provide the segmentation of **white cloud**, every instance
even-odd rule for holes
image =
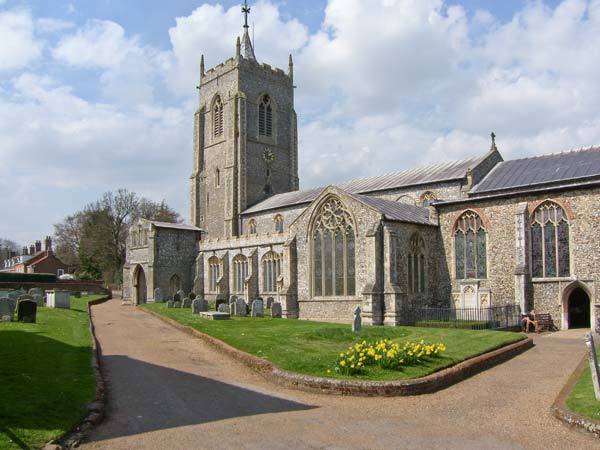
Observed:
[[[74,23],[60,19],[52,18],[40,18],[35,21],[35,27],[37,32],[42,33],[56,33],[64,31],[75,27]]]
[[[8,10],[6,11],[0,11],[0,44],[0,70],[12,70],[24,67],[39,57],[43,47],[43,43],[34,38],[33,29],[33,21],[29,10]]]

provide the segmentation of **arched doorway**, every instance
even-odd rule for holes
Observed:
[[[568,298],[567,311],[568,309],[568,328],[590,328],[591,324],[590,313],[590,298],[584,289],[580,287],[576,287],[570,294]]]
[[[144,271],[142,267],[138,266],[135,273],[134,278],[135,296],[137,304],[145,304],[147,301],[147,292],[146,279]]]

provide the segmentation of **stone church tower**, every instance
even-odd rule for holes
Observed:
[[[242,40],[237,39],[235,56],[205,72],[203,55],[200,64],[199,106],[194,116],[193,171],[191,177],[191,222],[208,233],[209,239],[239,236],[244,233],[240,212],[272,195],[298,190],[297,119],[294,106],[293,63],[290,54],[288,72],[257,62],[248,32],[247,15],[250,11],[250,7],[244,6],[245,22]]]

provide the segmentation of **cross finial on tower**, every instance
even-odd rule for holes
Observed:
[[[243,27],[246,29],[249,28],[248,23],[248,14],[250,13],[251,9],[247,4],[247,0],[244,0],[244,4],[242,7],[242,12],[244,15],[244,23]]]
[[[247,0],[244,0],[244,3],[242,7],[242,12],[244,15],[244,31],[241,42],[241,55],[246,59],[250,59],[256,61],[254,53],[253,46],[248,33],[248,15],[251,9],[247,4]]]
[[[496,134],[492,131],[490,136],[491,136],[492,143],[491,144],[491,148],[492,150],[496,150],[497,149],[496,144],[495,137],[496,139]]]

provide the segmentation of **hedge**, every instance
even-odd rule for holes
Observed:
[[[0,272],[0,282],[24,282],[55,283],[57,279],[56,274],[32,273],[26,273],[4,272]]]
[[[488,329],[493,327],[493,322],[488,321],[466,320],[455,320],[451,321],[433,320],[422,320],[415,323],[416,328],[417,327],[450,328],[479,330],[482,329]]]

